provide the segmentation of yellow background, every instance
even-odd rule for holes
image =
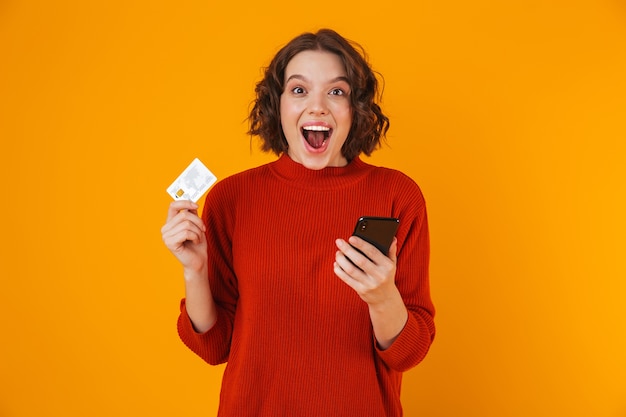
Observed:
[[[427,360],[404,376],[403,399],[407,416],[468,417],[517,416],[626,417],[626,145],[626,5],[618,0],[498,0],[390,2],[293,2],[35,1],[0,1],[0,107],[1,169],[0,417],[48,416],[132,416],[215,415],[222,368],[205,365],[179,342],[174,327],[183,286],[179,267],[161,243],[160,230],[170,200],[164,189],[195,156],[201,158],[219,178],[273,159],[260,153],[245,133],[247,111],[260,70],[283,43],[301,32],[328,26],[361,43],[369,52],[372,63],[386,78],[384,107],[392,121],[388,144],[368,160],[403,170],[421,185],[428,201],[432,238],[432,292],[437,308],[438,335]]]

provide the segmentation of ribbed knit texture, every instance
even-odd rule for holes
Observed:
[[[413,180],[398,171],[372,166],[357,158],[346,167],[309,170],[284,155],[275,162],[234,175],[217,183],[208,195],[203,212],[209,245],[209,281],[219,309],[217,325],[204,334],[194,332],[182,300],[178,328],[181,340],[209,364],[228,362],[223,378],[218,416],[224,417],[349,417],[395,417],[403,415],[400,400],[401,373],[418,364],[426,355],[435,333],[428,277],[429,242],[425,204],[422,194]],[[400,335],[389,349],[382,351],[376,345],[367,306],[356,293],[334,274],[335,239],[350,237],[358,216],[394,216],[400,219],[396,283],[409,310],[409,320]]]

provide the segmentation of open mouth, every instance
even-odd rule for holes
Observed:
[[[326,126],[313,125],[309,126],[306,126],[301,129],[302,134],[305,139],[310,146],[315,149],[320,149],[326,142],[332,133],[332,129]]]

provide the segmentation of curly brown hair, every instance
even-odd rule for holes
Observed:
[[[281,126],[280,109],[280,98],[284,90],[284,81],[285,69],[292,58],[300,52],[312,50],[324,51],[336,54],[343,63],[351,90],[350,101],[352,112],[352,123],[348,137],[342,148],[343,155],[349,162],[361,153],[369,155],[379,147],[389,128],[389,119],[383,113],[378,103],[382,97],[382,92],[379,88],[377,73],[372,70],[368,62],[365,50],[358,44],[343,37],[331,29],[322,29],[315,33],[304,33],[296,37],[278,51],[265,71],[263,79],[257,83],[255,90],[256,96],[249,117],[249,134],[259,136],[261,140],[261,149],[266,152],[272,152],[278,155],[287,152],[288,144]]]

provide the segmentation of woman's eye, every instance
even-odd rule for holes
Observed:
[[[341,89],[339,88],[335,88],[337,89],[332,89],[330,92],[331,95],[339,95],[337,96],[345,95],[345,92]]]
[[[296,94],[302,94],[306,91],[301,87],[294,87],[291,91]]]

